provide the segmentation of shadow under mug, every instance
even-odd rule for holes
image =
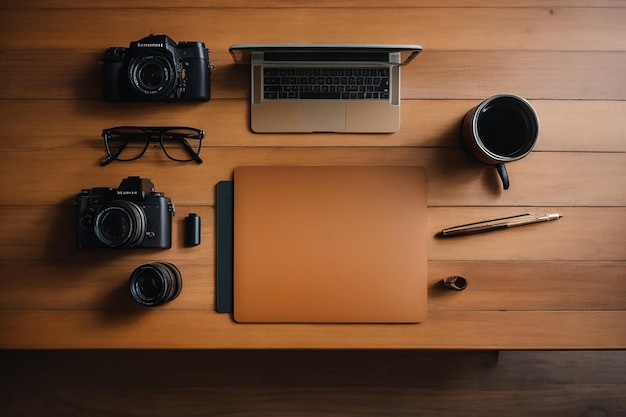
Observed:
[[[539,133],[539,122],[536,112],[529,102],[519,96],[511,94],[500,94],[487,98],[467,113],[464,119],[462,127],[462,136],[465,147],[473,157],[483,163],[495,166],[503,184],[503,189],[508,189],[510,183],[504,163],[521,159],[530,153],[536,144]]]

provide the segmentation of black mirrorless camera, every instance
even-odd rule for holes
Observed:
[[[176,42],[166,35],[152,35],[131,43],[129,48],[121,47],[111,47],[106,50],[103,58],[104,76],[104,99],[108,101],[208,101],[210,97],[210,78],[211,68],[208,50],[203,42]]]
[[[175,211],[171,200],[162,193],[154,191],[154,185],[150,179],[134,176],[130,176],[123,180],[117,189],[102,187],[82,190],[75,200],[77,207],[77,228],[76,243],[78,248],[171,248],[172,221]]]

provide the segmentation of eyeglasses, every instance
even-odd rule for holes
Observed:
[[[103,167],[115,160],[124,161],[131,161],[139,158],[144,154],[150,143],[158,142],[168,158],[181,162],[195,161],[199,164],[203,162],[199,155],[204,132],[198,129],[186,127],[154,127],[121,126],[103,130],[102,135],[108,156],[100,163]]]

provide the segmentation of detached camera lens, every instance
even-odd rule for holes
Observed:
[[[177,267],[171,263],[163,262],[157,262],[143,265],[135,269],[131,275],[129,284],[131,294],[138,303],[148,306],[157,306],[175,299],[180,294],[182,287],[182,277]]]

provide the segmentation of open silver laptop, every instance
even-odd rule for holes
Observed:
[[[251,67],[251,129],[256,132],[345,132],[386,133],[398,131],[400,123],[400,67],[409,63],[423,49],[418,45],[346,44],[240,44],[231,46],[229,50],[236,63],[249,63]]]

